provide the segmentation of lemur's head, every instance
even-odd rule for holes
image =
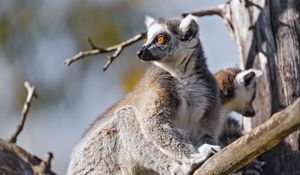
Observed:
[[[252,117],[256,114],[252,104],[255,98],[256,92],[256,78],[262,75],[262,71],[254,69],[251,69],[242,71],[239,69],[233,68],[229,68],[218,72],[215,76],[220,92],[221,99],[223,104],[223,108],[228,112],[234,111],[239,113],[247,117]]]
[[[171,66],[179,63],[191,53],[195,47],[199,43],[198,34],[198,25],[196,21],[194,16],[190,15],[182,19],[172,18],[161,18],[157,20],[151,17],[146,17],[145,23],[147,28],[147,33],[142,47],[137,53],[139,58],[144,61],[152,61],[162,67],[167,66]]]

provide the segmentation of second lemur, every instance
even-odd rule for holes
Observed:
[[[219,143],[222,148],[228,145],[236,140],[242,136],[244,132],[243,128],[238,121],[230,116],[229,113],[234,111],[239,113],[246,117],[253,117],[255,114],[255,110],[253,107],[253,102],[255,98],[256,92],[256,84],[257,78],[261,76],[263,72],[261,70],[253,69],[243,70],[236,68],[227,68],[216,73],[215,76],[218,86],[220,92],[220,96],[222,103],[222,114],[223,126],[219,138]],[[233,175],[264,175],[264,170],[265,162],[261,161],[257,158],[249,163],[248,165],[238,171]]]
[[[227,68],[216,73],[215,76],[218,86],[220,92],[220,96],[222,105],[222,115],[223,125],[220,136],[219,141],[220,139],[220,145],[223,147],[231,143],[242,135],[242,128],[235,119],[229,117],[229,113],[234,111],[241,114],[246,117],[252,117],[255,115],[255,111],[253,107],[253,102],[255,98],[256,92],[256,79],[262,75],[262,71],[255,69],[242,70],[237,68]]]

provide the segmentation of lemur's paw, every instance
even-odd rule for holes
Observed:
[[[204,144],[198,148],[198,153],[197,153],[193,155],[192,156],[192,164],[196,164],[200,165],[207,159],[213,155],[221,149],[220,146],[207,144]]]
[[[181,163],[183,164],[177,166],[177,168],[174,168],[172,172],[177,172],[173,174],[190,174],[196,169],[202,165],[206,160],[217,152],[221,149],[220,146],[207,144],[203,144],[202,146],[198,148],[198,153],[195,153],[191,155],[192,156],[188,158],[190,159],[186,159],[185,163]],[[175,165],[174,167],[176,167]]]
[[[214,154],[221,150],[221,147],[217,145],[212,145],[211,149],[213,153]]]
[[[198,148],[199,154],[203,156],[204,157],[206,157],[206,159],[210,157],[216,153],[217,152],[221,150],[220,146],[216,145],[204,144]]]

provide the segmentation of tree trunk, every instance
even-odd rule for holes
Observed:
[[[240,55],[242,67],[246,69],[251,68],[256,68],[264,70],[264,76],[257,82],[257,93],[254,105],[257,113],[255,117],[250,121],[252,129],[268,119],[268,117],[292,103],[300,94],[300,0],[231,0],[225,6],[225,23],[235,41],[236,41]],[[300,139],[299,130],[290,135],[281,143],[273,149],[267,152],[261,156],[263,160],[267,162],[265,169],[267,175],[300,175]]]

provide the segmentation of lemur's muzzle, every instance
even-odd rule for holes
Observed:
[[[141,59],[142,59],[143,55],[144,55],[143,50],[139,50],[137,53],[138,58]]]
[[[247,104],[246,105],[241,113],[243,116],[248,117],[254,117],[256,114],[255,110],[253,106],[252,102]]]
[[[149,50],[148,47],[142,47],[137,53],[138,58],[144,61],[151,61],[160,60],[154,56]]]
[[[254,117],[256,113],[254,109],[250,110],[248,110],[244,111],[242,115],[246,117]]]

